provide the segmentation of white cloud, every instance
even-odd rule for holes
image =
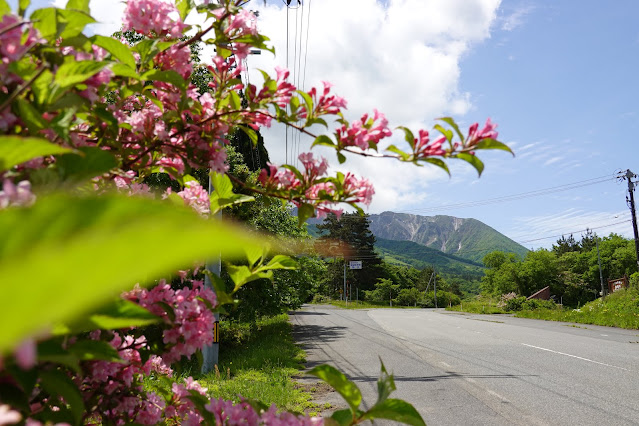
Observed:
[[[534,9],[534,7],[528,5],[524,5],[517,8],[509,14],[500,17],[501,25],[501,29],[505,31],[512,31],[518,27],[522,26],[524,23],[525,17],[531,13]]]
[[[459,86],[461,57],[474,45],[489,37],[501,0],[390,0],[382,2],[375,0],[325,0],[288,12],[289,68],[295,72],[294,81],[306,80],[306,90],[324,80],[335,84],[332,91],[348,100],[347,119],[354,119],[376,108],[385,113],[392,127],[402,124],[414,128],[431,128],[434,118],[445,115],[462,116],[471,108],[470,94],[462,91]],[[401,206],[411,206],[428,196],[429,185],[449,180],[446,174],[431,166],[417,168],[385,160],[364,161],[349,161],[344,165],[355,173],[371,178],[377,193],[370,210],[375,211],[397,209]],[[277,52],[275,59],[268,51],[248,58],[251,82],[261,82],[257,67],[272,73],[275,65],[286,66],[287,12],[282,2],[253,1],[247,7],[260,11],[258,26],[261,32],[269,37]],[[97,33],[110,34],[120,28],[123,3],[110,0],[91,0],[92,15],[102,23],[93,29]],[[279,126],[263,131],[273,162],[281,163],[286,159],[284,130]],[[397,132],[392,143],[401,144],[404,138]],[[294,38],[296,21],[302,40]],[[66,0],[55,0],[60,7]],[[334,163],[334,153],[327,157]],[[289,135],[289,147],[294,144]]]

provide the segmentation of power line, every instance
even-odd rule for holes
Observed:
[[[517,241],[521,244],[548,239],[561,237],[565,235],[571,234],[575,234],[583,232],[586,232],[590,230],[605,228],[621,224],[630,222],[630,220],[625,220],[623,221],[617,222],[609,224],[596,227],[588,228],[576,231],[562,233],[557,235],[542,237],[534,239],[523,241]]]
[[[571,183],[532,191],[487,199],[453,204],[449,204],[427,208],[414,209],[398,211],[398,213],[417,212],[433,212],[480,206],[529,198],[560,192],[566,191],[609,181],[617,178],[613,176],[602,176],[599,177]]]

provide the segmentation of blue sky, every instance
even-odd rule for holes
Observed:
[[[639,116],[637,71],[639,54],[639,2],[631,0],[600,1],[588,0],[539,1],[497,0],[348,0],[306,0],[304,8],[287,11],[281,0],[254,0],[250,7],[260,10],[258,25],[276,47],[278,55],[264,54],[248,60],[250,81],[260,81],[255,68],[269,69],[288,63],[295,80],[306,89],[326,79],[334,83],[334,91],[349,100],[348,117],[352,119],[376,108],[386,113],[392,125],[408,124],[413,129],[432,126],[434,117],[453,115],[464,127],[488,117],[499,124],[500,139],[513,147],[515,158],[503,152],[479,153],[487,167],[481,178],[466,164],[452,163],[453,178],[436,169],[354,159],[344,166],[373,180],[378,195],[367,211],[374,213],[388,210],[427,215],[441,214],[476,218],[529,248],[548,247],[561,235],[592,228],[601,236],[613,231],[630,237],[632,233],[625,184],[612,178],[617,171],[629,169],[639,174],[639,150],[635,141]],[[94,17],[107,25],[95,29],[107,34],[116,29],[122,7],[110,0],[91,0]],[[285,130],[275,127],[264,132],[272,159],[280,164],[293,155],[284,149]],[[534,196],[526,193],[553,188],[561,189],[578,182],[573,189]],[[490,202],[495,198],[524,194],[509,202]],[[303,152],[309,141],[293,139]],[[34,5],[48,4],[47,0],[37,0]],[[285,45],[289,39],[288,61]]]

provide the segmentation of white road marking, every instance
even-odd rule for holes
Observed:
[[[620,369],[626,371],[632,371],[621,367],[604,363],[573,355],[549,349],[536,346],[523,343],[521,343],[522,345],[533,348],[545,351],[570,357],[597,364],[614,368]]]
[[[448,368],[451,368],[451,365],[448,364],[442,361],[439,363]]]
[[[608,337],[608,335],[606,334],[601,334],[601,336]]]
[[[486,389],[487,392],[492,395],[498,398],[504,402],[505,402],[509,403],[510,401],[497,393],[489,389]]]

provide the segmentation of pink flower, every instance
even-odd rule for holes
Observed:
[[[434,156],[443,156],[446,152],[441,148],[446,139],[444,136],[439,137],[439,138],[431,143],[429,139],[429,134],[427,130],[420,130],[418,139],[416,138],[414,142],[414,155],[416,159],[424,158]]]
[[[0,425],[9,425],[19,423],[22,418],[21,414],[17,410],[12,410],[10,406],[5,404],[0,404]]]
[[[161,0],[129,0],[125,9],[123,24],[123,31],[132,30],[148,36],[169,36],[173,38],[178,38],[182,36],[183,30],[187,27],[181,20],[174,5]],[[172,19],[170,15],[176,16],[176,19]]]
[[[466,146],[471,147],[478,144],[481,140],[489,138],[492,139],[497,139],[498,133],[496,130],[497,124],[491,122],[490,118],[488,118],[485,124],[484,128],[478,131],[478,123],[474,123],[474,124],[470,126],[468,134],[466,141]]]
[[[18,185],[14,185],[9,179],[5,179],[3,183],[3,189],[0,193],[0,209],[2,209],[11,206],[29,206],[33,204],[36,199],[35,195],[31,192],[31,183],[25,180],[18,183]]]
[[[17,364],[24,370],[29,369],[36,365],[37,357],[37,348],[36,343],[34,339],[29,338],[24,340],[16,349],[14,353]]]
[[[392,134],[388,126],[388,122],[384,115],[378,111],[374,109],[374,116],[369,119],[368,114],[364,114],[361,119],[350,123],[350,127],[344,125],[336,131],[336,135],[340,146],[345,147],[354,146],[364,150],[371,148],[375,149],[380,140]]]

